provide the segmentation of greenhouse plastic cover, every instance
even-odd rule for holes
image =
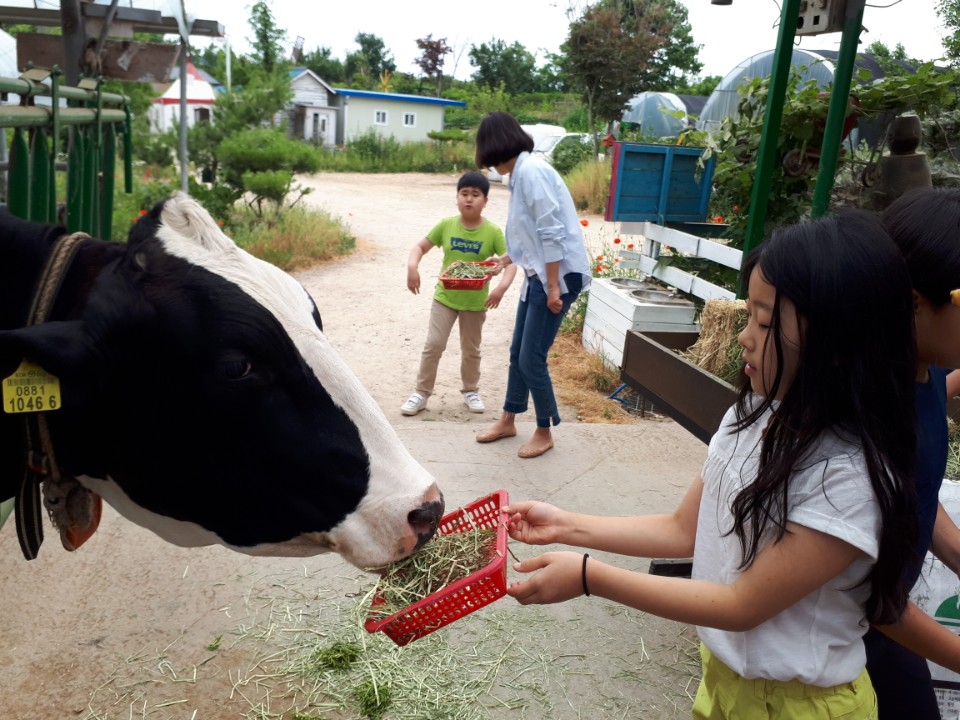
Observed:
[[[688,126],[685,103],[676,95],[671,93],[649,91],[638,94],[629,101],[627,109],[623,112],[622,123],[633,123],[640,126],[640,131],[643,135],[659,137],[676,136]],[[671,112],[679,112],[683,114],[680,118],[674,116]]]
[[[739,99],[737,88],[743,81],[757,77],[768,77],[772,75],[775,50],[770,50],[755,55],[743,61],[727,74],[709,97],[701,113],[697,124],[698,128],[711,131],[718,130],[724,118],[735,113]],[[801,81],[815,80],[821,88],[833,83],[835,67],[832,61],[816,52],[793,48],[791,64],[799,69]]]

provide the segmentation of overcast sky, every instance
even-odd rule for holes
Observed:
[[[308,0],[267,0],[277,24],[287,32],[287,47],[291,47],[298,35],[303,37],[306,51],[329,46],[334,57],[341,59],[358,48],[353,39],[361,32],[381,37],[401,72],[420,73],[413,61],[420,53],[415,42],[431,33],[434,39],[445,38],[455,54],[447,59],[445,70],[467,80],[474,70],[468,59],[469,48],[497,38],[510,45],[518,41],[541,60],[546,52],[557,52],[567,33],[569,22],[566,11],[571,0],[483,0],[470,4],[448,0],[315,2]],[[699,54],[706,75],[724,75],[738,63],[756,53],[775,48],[781,6],[773,0],[734,0],[730,6],[714,6],[707,0],[681,0],[688,8],[695,43],[703,46]],[[878,39],[892,49],[899,41],[910,55],[926,61],[941,57],[943,28],[935,11],[936,0],[874,0],[865,8],[863,47]],[[188,14],[222,23],[236,52],[249,53],[252,32],[248,22],[251,0],[184,0]],[[803,38],[798,46],[813,50],[839,48],[840,32]],[[169,0],[150,0],[158,6]],[[143,7],[144,2],[134,0],[134,6]]]

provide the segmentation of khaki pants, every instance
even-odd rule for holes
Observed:
[[[455,322],[459,321],[459,329],[461,353],[461,392],[477,391],[480,377],[480,371],[482,327],[486,316],[486,311],[457,311],[433,299],[431,309],[427,338],[422,352],[416,387],[417,392],[425,396],[430,396],[433,392],[440,358],[445,350],[450,333]]]

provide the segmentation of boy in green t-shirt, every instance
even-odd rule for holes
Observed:
[[[426,407],[428,398],[433,392],[439,360],[445,349],[453,324],[458,321],[461,349],[461,378],[464,401],[471,412],[482,412],[486,409],[479,394],[481,334],[487,308],[497,308],[516,273],[516,266],[512,264],[506,267],[497,286],[491,291],[486,284],[481,290],[448,290],[438,281],[434,292],[427,337],[422,353],[415,391],[400,408],[403,415],[415,415]],[[444,253],[442,270],[455,261],[477,262],[506,253],[503,231],[496,225],[481,216],[488,200],[489,182],[480,172],[467,172],[459,179],[457,187],[457,205],[460,215],[443,219],[422,239],[413,246],[408,259],[407,286],[412,293],[418,294],[420,290],[419,263],[424,254],[434,247],[441,247]]]

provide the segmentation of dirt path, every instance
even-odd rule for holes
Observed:
[[[458,625],[447,646],[440,633],[409,647],[435,656],[397,655],[392,643],[359,631],[354,616],[370,579],[332,555],[302,560],[254,559],[219,548],[180,549],[167,544],[107,509],[98,534],[77,553],[64,553],[50,532],[37,560],[22,560],[11,521],[0,532],[0,684],[5,690],[0,716],[6,720],[218,720],[222,718],[286,718],[307,692],[285,674],[307,636],[315,643],[350,631],[375,652],[409,666],[441,661],[454,664],[429,674],[465,682],[467,673],[494,673],[499,703],[490,713],[498,718],[683,717],[689,714],[691,679],[698,670],[691,628],[646,617],[590,598],[517,615],[517,605],[503,603]],[[459,394],[456,338],[441,363],[437,391],[427,411],[410,419],[397,410],[411,390],[429,313],[430,292],[415,297],[405,289],[405,263],[409,249],[442,215],[455,213],[455,176],[320,175],[304,179],[317,190],[306,199],[348,223],[359,240],[359,252],[346,260],[296,274],[316,299],[330,340],[379,403],[417,459],[440,479],[452,508],[503,485],[573,507],[613,514],[628,506],[658,512],[671,509],[702,462],[704,447],[672,423],[640,423],[635,426],[559,426],[558,433],[577,431],[581,449],[570,443],[545,457],[535,472],[517,466],[515,448],[479,446],[471,441],[475,431],[494,416],[504,393],[506,357],[519,284],[510,290],[501,309],[490,313],[485,329],[482,391],[490,409],[484,416],[466,412]],[[494,183],[487,215],[496,222],[504,222],[508,189]],[[473,660],[467,650],[485,640],[510,657]],[[440,266],[440,253],[428,253],[421,266],[425,286]],[[355,718],[355,713],[327,710],[318,717]],[[593,232],[610,231],[594,217]]]

